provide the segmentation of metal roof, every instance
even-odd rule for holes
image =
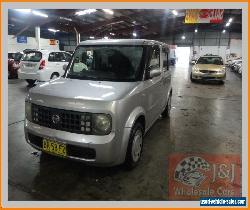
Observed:
[[[75,33],[76,30],[81,33],[81,37],[86,37],[93,36],[96,38],[102,38],[107,35],[113,38],[133,38],[132,34],[135,30],[139,38],[151,38],[156,39],[162,36],[174,35],[179,33],[192,32],[198,27],[198,31],[222,31],[228,19],[232,17],[233,21],[227,29],[230,32],[242,32],[242,9],[224,9],[223,23],[189,24],[184,23],[186,9],[178,9],[178,15],[173,15],[170,9],[113,9],[113,14],[107,14],[101,9],[97,9],[93,13],[80,16],[76,15],[76,12],[83,9],[79,8],[77,9],[39,9],[39,11],[48,15],[48,19],[30,14],[23,14],[10,8],[8,15],[8,26],[9,34],[18,35],[27,35],[32,34],[34,37],[34,27],[39,25],[41,29],[41,36],[48,38],[56,36],[47,29],[52,28],[60,30],[61,31],[55,34],[59,36],[63,33]]]

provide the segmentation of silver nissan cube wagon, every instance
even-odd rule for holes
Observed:
[[[35,148],[49,154],[77,160],[100,166],[112,166],[124,163],[130,168],[136,167],[141,157],[143,145],[143,136],[160,116],[168,118],[170,114],[172,93],[171,82],[171,73],[168,66],[169,50],[168,46],[164,43],[152,40],[136,39],[111,39],[109,40],[89,40],[81,42],[76,49],[68,65],[64,67],[65,73],[62,77],[39,84],[35,87],[30,89],[25,101],[25,136],[28,143]]]

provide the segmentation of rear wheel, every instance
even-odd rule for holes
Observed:
[[[26,80],[29,85],[29,86],[33,86],[36,81],[37,80],[26,79]]]
[[[55,79],[59,77],[59,74],[57,73],[53,73],[50,78],[51,79]]]
[[[142,152],[143,142],[143,127],[141,123],[137,122],[132,128],[128,145],[126,156],[125,164],[128,169],[132,169],[137,166],[139,161],[140,161]]]

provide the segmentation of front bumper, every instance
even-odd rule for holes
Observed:
[[[125,159],[123,152],[120,151],[121,147],[121,141],[129,137],[130,132],[130,128],[125,128],[123,134],[116,136],[114,132],[111,132],[109,135],[101,136],[78,134],[57,130],[56,130],[38,125],[31,122],[26,119],[25,122],[25,134],[26,140],[30,145],[39,150],[42,150],[42,148],[38,143],[34,143],[34,138],[31,142],[30,135],[31,134],[41,139],[44,138],[57,141],[66,144],[67,146],[74,147],[78,149],[79,153],[72,153],[67,156],[67,158],[85,162],[89,164],[97,165],[102,166],[111,166],[121,164]],[[88,154],[84,155],[84,152],[88,153]],[[89,152],[92,154],[89,156]],[[93,152],[94,150],[94,156]]]
[[[216,80],[221,81],[225,80],[226,76],[226,73],[208,73],[196,72],[192,72],[192,79],[199,80]]]

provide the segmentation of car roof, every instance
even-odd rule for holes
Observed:
[[[95,40],[88,40],[80,42],[79,45],[152,45],[157,44],[162,45],[166,45],[168,44],[158,41],[154,40],[140,39],[99,39]]]
[[[32,50],[34,49],[30,50],[25,50],[27,51],[24,53],[30,52],[41,52],[43,54],[48,54],[54,52],[61,52],[71,54],[65,51],[58,50],[54,50],[40,49],[41,50],[36,49]]]
[[[222,57],[218,55],[207,54],[205,55],[199,57]]]
[[[221,58],[222,60],[222,57],[220,56],[215,55],[213,56],[201,56],[198,58]]]

